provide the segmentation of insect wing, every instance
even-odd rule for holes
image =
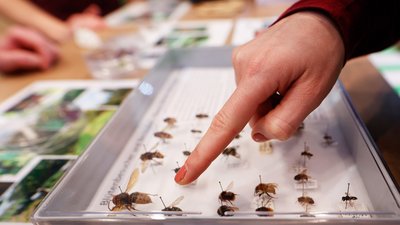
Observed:
[[[232,180],[231,183],[227,186],[226,191],[231,190],[233,187],[234,183]]]
[[[139,171],[138,168],[135,168],[131,175],[125,191],[125,192],[129,192],[133,187],[136,183],[138,179],[139,175]]]
[[[182,196],[178,197],[174,202],[173,201],[169,207],[174,207],[178,205],[179,205],[179,204],[184,198],[184,196]]]
[[[144,160],[146,161],[142,161],[141,166],[141,171],[143,174],[146,170],[149,164],[149,160]]]

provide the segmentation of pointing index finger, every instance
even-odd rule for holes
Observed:
[[[273,93],[275,89],[270,85],[272,87],[264,87],[261,89],[261,84],[247,79],[245,81],[241,82],[234,92],[214,118],[209,128],[192,153],[188,158],[185,163],[175,176],[175,181],[182,185],[190,183],[198,178],[208,167],[212,162],[245,126],[255,112],[259,104],[267,97]]]

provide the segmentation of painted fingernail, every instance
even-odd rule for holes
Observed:
[[[252,138],[257,142],[264,142],[268,140],[265,136],[259,133],[255,133]]]
[[[178,182],[182,181],[186,174],[187,170],[186,171],[186,166],[182,166],[178,172],[175,177],[175,182],[180,183]]]

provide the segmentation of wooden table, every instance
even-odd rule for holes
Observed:
[[[385,159],[395,178],[400,182],[400,140],[399,136],[400,132],[400,99],[372,66],[365,57],[350,61],[344,68],[340,77],[353,102],[354,106],[362,118]],[[0,75],[0,102],[13,95],[19,90],[35,81],[42,80],[83,79],[92,79],[83,61],[82,52],[71,42],[67,42],[61,48],[62,56],[60,61],[52,69],[42,72],[33,72],[17,75]],[[278,5],[272,5],[260,7],[254,5],[253,1],[247,0],[242,10],[233,15],[213,16],[196,16],[196,11],[200,6],[196,6],[183,18],[184,20],[201,19],[232,18],[269,16],[276,15],[282,12],[288,5],[284,4]],[[122,28],[124,29],[111,30],[105,31],[110,35],[135,30],[135,25]],[[146,73],[139,73],[140,76]]]

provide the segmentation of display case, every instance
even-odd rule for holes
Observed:
[[[372,224],[400,224],[399,193],[384,165],[375,146],[353,108],[341,85],[337,83],[322,104],[307,117],[294,136],[286,141],[271,141],[256,144],[250,137],[251,130],[247,125],[195,183],[185,186],[178,186],[173,179],[177,170],[194,148],[210,124],[212,119],[235,88],[234,73],[231,63],[231,48],[179,49],[170,51],[125,101],[118,112],[89,148],[77,161],[74,166],[41,204],[31,218],[35,224],[137,224],[298,224],[314,223],[333,224],[343,223]]]

